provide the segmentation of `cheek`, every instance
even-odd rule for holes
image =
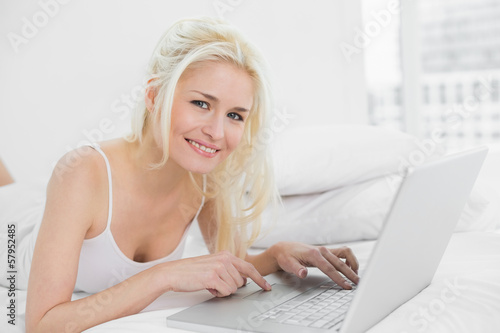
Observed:
[[[170,132],[171,136],[177,136],[181,135],[187,131],[191,129],[193,123],[195,122],[194,119],[189,118],[189,113],[185,112],[183,114],[182,110],[177,110],[179,109],[173,107],[171,117],[171,123]]]
[[[242,139],[245,127],[241,126],[242,127],[233,128],[227,136],[228,140],[228,145],[231,149],[231,151],[232,151],[241,144]]]

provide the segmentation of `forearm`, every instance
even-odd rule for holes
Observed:
[[[39,321],[35,327],[27,327],[27,332],[80,332],[89,328],[108,321],[129,315],[136,314],[147,306],[163,293],[167,291],[166,287],[158,282],[157,270],[155,266],[136,275],[110,288],[79,300],[66,302],[58,305],[49,310]]]
[[[276,244],[267,249],[263,252],[257,255],[251,255],[247,254],[245,258],[246,261],[254,265],[260,274],[264,276],[275,272],[281,269],[277,262],[276,257]]]

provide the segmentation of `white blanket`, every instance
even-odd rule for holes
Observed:
[[[397,309],[370,330],[369,333],[406,332],[465,332],[500,332],[500,233],[488,232],[466,232],[464,233],[455,233],[452,238],[432,283],[420,293]],[[191,305],[196,304],[212,297],[210,293],[204,291],[193,293],[165,293],[139,314],[126,317],[99,325],[86,331],[93,333],[128,332],[182,332],[182,330],[167,328],[166,317]],[[8,325],[4,313],[0,328],[0,332],[24,332],[24,310],[26,302],[26,292],[17,290],[16,307],[17,305],[16,326]],[[349,244],[358,257],[361,265],[366,265],[375,241],[364,241]],[[0,299],[7,300],[7,290],[3,287],[0,291]],[[189,251],[196,252],[202,247],[192,244]],[[74,298],[85,296],[75,294]]]

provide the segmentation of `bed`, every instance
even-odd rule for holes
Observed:
[[[465,332],[498,332],[500,328],[500,260],[500,232],[460,232],[453,235],[442,261],[430,286],[396,310],[371,329],[369,333],[388,332]],[[212,297],[209,292],[197,292],[188,294],[176,293],[164,294],[140,313],[99,325],[86,331],[90,333],[129,332],[182,332],[184,331],[166,327],[166,317],[191,305],[199,303]],[[4,321],[1,332],[24,332],[24,311],[26,291],[18,291],[17,298],[18,314],[16,327],[6,327]],[[362,241],[349,244],[358,256],[361,265],[365,265],[375,241]],[[2,298],[6,298],[6,288],[1,289]],[[74,298],[84,297],[86,294],[74,294]]]
[[[335,246],[348,245],[355,251],[361,266],[366,265],[398,182],[401,167],[420,151],[427,161],[444,153],[436,147],[431,151],[429,147],[404,134],[359,126],[347,127],[301,129],[302,142],[297,141],[297,133],[291,132],[281,137],[283,141],[275,143],[275,165],[281,172],[277,179],[283,203],[279,211],[264,217],[263,235],[249,251],[256,254],[280,239]],[[369,333],[386,332],[500,332],[500,233],[500,183],[498,172],[500,165],[500,148],[492,146],[489,155],[431,284],[416,296],[395,310],[371,329]],[[166,316],[213,297],[206,291],[192,293],[165,293],[140,313],[96,326],[86,331],[93,333],[126,332],[183,332],[166,326]],[[285,141],[296,149],[307,137],[316,143],[322,136],[328,137],[330,155],[316,159],[316,163],[300,163],[308,156],[295,157],[282,145]],[[0,325],[0,332],[24,332],[24,310],[26,302],[26,291],[17,290],[16,295],[16,326],[7,325],[5,315]],[[184,257],[207,253],[198,228],[194,225],[188,236]],[[1,299],[7,299],[7,289],[0,288]],[[74,293],[73,299],[85,297],[84,293]],[[341,169],[339,161],[352,161]],[[312,268],[309,274],[322,274]],[[324,170],[330,170],[331,177],[325,176]],[[291,175],[306,175],[297,178]],[[377,146],[377,154],[372,153]]]

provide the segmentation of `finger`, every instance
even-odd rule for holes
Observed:
[[[227,295],[222,294],[215,289],[207,289],[213,296],[218,297],[226,297]]]
[[[354,265],[348,260],[346,260],[345,263],[353,270],[355,274],[359,276],[358,272],[358,268],[357,270]]]
[[[336,283],[341,287],[345,289],[351,289],[352,287],[339,273],[335,267],[330,261],[325,258],[325,254],[328,256],[327,252],[334,256],[328,251],[320,250],[318,255],[310,260],[312,264],[318,268],[329,277]],[[340,261],[336,256],[333,257]]]
[[[226,270],[224,264],[219,261],[207,267],[205,282],[206,283],[205,288],[208,289],[213,289],[217,292],[215,295],[219,297],[224,296],[230,295],[236,288],[232,279]],[[233,285],[228,284],[227,280],[233,283]]]
[[[226,267],[229,274],[233,280],[236,285],[237,289],[238,288],[242,286],[246,283],[245,279],[235,267],[231,262],[227,267]]]
[[[225,281],[229,285],[232,290],[231,292],[234,293],[238,288],[242,286],[244,282],[243,278],[236,268],[234,267],[233,263],[234,259],[238,259],[233,255],[225,251],[217,253],[216,259],[217,261],[216,265],[216,269],[221,279]]]
[[[298,277],[302,279],[306,277],[308,272],[306,267],[299,262],[300,261],[295,258],[290,256],[284,259],[280,262],[280,267],[285,271],[294,274]]]
[[[235,289],[226,283],[222,278],[218,277],[217,278],[212,280],[207,289],[215,296],[220,297],[224,297],[230,295]]]
[[[236,259],[233,263],[236,268],[241,274],[244,277],[248,277],[252,279],[255,283],[265,290],[270,290],[272,289],[270,284],[266,281],[253,265],[241,259],[237,258]]]
[[[343,248],[331,250],[332,253],[337,256],[337,257],[346,259],[346,262],[357,275],[359,268],[359,263],[357,259],[352,250],[348,247],[341,247]]]
[[[229,289],[229,293],[231,294],[235,292],[239,286],[242,286],[235,280],[239,278],[242,284],[242,278],[237,271],[232,265],[228,265],[227,268],[222,262],[220,267],[218,267],[217,272],[218,273],[220,278],[225,284]],[[233,276],[230,272],[231,268],[236,272],[235,276]]]
[[[354,272],[350,266],[340,259],[329,250],[322,247],[321,252],[325,259],[329,261],[335,268],[339,273],[340,271],[343,275],[356,284],[360,283],[359,282],[359,276]]]

